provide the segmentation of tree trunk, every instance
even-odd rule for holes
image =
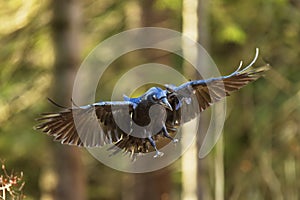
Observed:
[[[170,191],[171,191],[170,168],[164,168],[164,169],[154,172],[142,174],[126,175],[123,180],[124,184],[123,195],[123,199],[129,200],[141,200],[139,199],[148,200],[166,200],[171,199]],[[155,1],[151,0],[144,0],[139,3],[141,10],[141,22],[140,26],[143,27],[153,26],[157,26],[160,22],[165,16],[165,12],[160,12],[155,9]],[[150,54],[149,51],[145,53],[141,52],[141,54],[144,58],[148,59],[148,62],[153,62],[153,58],[155,58],[159,53],[152,50]],[[163,58],[158,61],[168,64],[169,60]]]
[[[209,193],[209,187],[207,183],[209,174],[208,166],[209,160],[208,158],[199,160],[198,154],[201,146],[204,139],[204,133],[206,133],[208,120],[207,111],[201,114],[200,123],[198,132],[197,137],[197,142],[191,145],[182,157],[182,199],[186,200],[207,199],[213,199]],[[208,16],[207,11],[207,2],[200,0],[195,1],[193,0],[183,0],[183,34],[194,40],[199,42],[206,50],[209,46],[209,42],[207,20]],[[203,62],[208,63],[207,58],[202,53],[198,52],[193,59],[197,63]],[[188,77],[192,77],[195,79],[199,78],[199,74],[195,73],[195,71],[188,68],[184,68],[185,75]],[[194,55],[195,49],[189,48],[190,49],[185,49],[184,54],[189,55]],[[203,66],[208,66],[204,64],[200,64]],[[188,132],[182,134],[190,134]]]
[[[182,190],[181,199],[186,200],[197,200],[197,166],[198,162],[196,141],[189,146],[189,148],[182,156],[181,162],[182,174]],[[182,16],[183,20],[182,31],[184,35],[188,36],[191,40],[197,41],[198,35],[197,22],[198,18],[197,13],[197,9],[198,1],[192,0],[184,0],[183,3]],[[193,59],[194,63],[198,62],[198,56],[199,55],[195,54],[196,48],[184,48],[183,55],[194,55],[192,59]],[[196,79],[197,75],[193,69],[186,67],[188,63],[184,62],[184,73],[186,77],[192,77],[192,79]],[[184,135],[190,134],[190,127],[186,127],[182,129]],[[187,45],[183,41],[183,45]]]
[[[80,24],[80,4],[79,0],[52,0],[53,15],[52,24],[53,38],[55,50],[55,58],[54,75],[52,96],[58,103],[65,105],[70,105],[71,93],[72,95],[73,81],[75,76],[76,70],[80,63],[80,46],[79,42]],[[55,166],[58,178],[57,186],[55,192],[55,199],[60,200],[81,200],[85,199],[85,184],[84,173],[79,149],[75,147],[65,146],[58,144],[54,148],[54,154]]]
[[[211,179],[212,174],[210,170],[212,166],[211,156],[206,156],[206,158],[199,160],[198,157],[197,168],[197,192],[198,200],[205,199],[214,199],[213,195],[210,193],[211,187],[212,187],[208,181]],[[208,10],[209,2],[204,0],[198,0],[197,11],[198,17],[197,15],[198,20],[197,21],[198,43],[201,45],[209,52],[210,46],[209,28],[208,23],[209,17]],[[201,114],[200,127],[198,131],[197,140],[197,153],[199,153],[202,144],[204,140],[204,135],[207,131],[211,115],[207,111]],[[205,63],[209,63],[206,56],[202,58],[198,58],[200,62],[204,63],[201,65],[208,66]]]

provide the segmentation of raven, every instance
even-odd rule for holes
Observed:
[[[124,95],[124,101],[110,101],[100,102],[84,106],[74,106],[70,108],[66,108],[59,112],[45,113],[38,119],[39,123],[35,128],[49,135],[53,136],[55,140],[65,144],[88,147],[93,147],[102,146],[106,144],[113,144],[116,149],[113,153],[121,151],[127,152],[132,155],[136,153],[141,154],[152,151],[156,151],[155,157],[163,156],[156,144],[162,138],[166,138],[175,143],[179,141],[173,137],[176,133],[180,125],[191,120],[213,103],[217,102],[234,91],[238,90],[249,83],[254,81],[261,77],[270,68],[267,66],[260,67],[255,69],[251,68],[257,58],[257,53],[254,59],[246,68],[242,69],[242,62],[236,71],[229,75],[203,80],[196,80],[187,82],[177,87],[173,85],[167,85],[163,88],[157,87],[152,87],[145,93],[139,97],[135,98],[130,98]]]

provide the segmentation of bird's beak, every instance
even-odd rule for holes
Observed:
[[[168,102],[167,98],[163,98],[161,101],[161,105],[166,108],[172,111],[173,111],[173,109],[169,102]]]

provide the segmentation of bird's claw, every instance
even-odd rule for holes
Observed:
[[[175,144],[176,144],[180,141],[178,139],[174,139],[171,141]]]
[[[157,158],[161,157],[165,154],[163,152],[157,151],[156,150],[156,154],[152,157]]]

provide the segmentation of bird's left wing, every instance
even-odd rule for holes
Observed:
[[[129,101],[124,101],[116,102],[101,102],[85,106],[69,108],[56,113],[44,113],[41,117],[37,119],[40,123],[35,128],[42,131],[47,134],[53,136],[56,141],[59,141],[63,144],[68,144],[89,147],[102,146],[105,144],[111,144],[120,141],[126,133],[123,130],[128,128],[130,124],[130,116],[133,111],[133,103]],[[122,123],[123,129],[120,128],[117,123]]]
[[[181,123],[186,122],[194,118],[198,114],[214,103],[219,101],[223,98],[230,95],[230,93],[240,89],[249,83],[255,81],[260,77],[269,69],[269,65],[253,69],[246,68],[241,70],[241,66],[233,73],[227,76],[224,76],[202,80],[191,81],[184,84],[178,87],[170,87],[166,86],[169,91],[168,96],[168,100],[174,109],[172,111],[168,111],[168,116],[169,122],[173,123],[177,120],[178,122],[181,118]]]

